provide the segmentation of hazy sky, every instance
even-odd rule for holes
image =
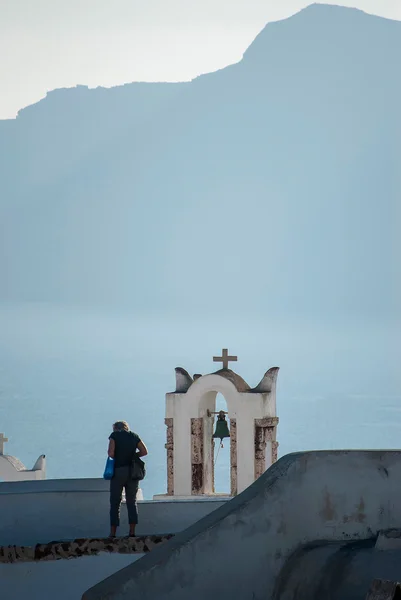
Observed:
[[[239,60],[245,50],[267,22],[288,16],[310,3],[303,0],[0,0],[0,118],[13,118],[19,109],[40,99],[49,90],[78,84],[111,86],[133,81],[169,81],[188,80],[200,74],[218,69]],[[401,20],[401,0],[343,0],[342,5],[355,6],[371,13]]]

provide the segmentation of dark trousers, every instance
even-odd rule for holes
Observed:
[[[128,520],[130,524],[138,524],[138,513],[136,499],[139,484],[138,480],[130,479],[130,466],[124,466],[115,468],[114,476],[110,481],[110,522],[111,526],[119,526],[120,522],[120,510],[123,488],[125,488],[125,493],[128,516]]]

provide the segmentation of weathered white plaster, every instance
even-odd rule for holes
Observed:
[[[166,394],[166,418],[173,421],[173,482],[174,496],[190,496],[192,492],[192,464],[191,419],[203,418],[203,493],[213,493],[213,453],[211,441],[214,419],[208,415],[216,411],[216,397],[219,392],[224,396],[227,404],[228,418],[236,420],[237,431],[236,450],[237,454],[236,487],[238,494],[252,484],[255,479],[255,419],[276,418],[276,381],[278,368],[268,371],[257,387],[258,391],[239,391],[230,377],[241,379],[235,373],[228,371],[229,376],[219,373],[197,377],[194,381],[183,369],[177,369],[177,386],[178,392]],[[266,452],[271,462],[266,461],[265,469],[272,465],[273,453]],[[246,383],[241,380],[244,385],[248,387]]]
[[[281,569],[295,550],[306,544],[325,541],[330,542],[374,539],[380,531],[399,527],[401,522],[401,505],[399,498],[401,475],[401,451],[332,451],[299,453],[283,457],[241,494],[226,504],[142,559],[140,565],[133,565],[90,590],[84,595],[83,600],[96,600],[106,597],[110,600],[122,600],[139,597],[145,600],[183,600],[188,598],[199,600],[210,597],[245,600],[271,598]]]

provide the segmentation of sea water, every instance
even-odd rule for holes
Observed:
[[[101,477],[104,469],[109,435],[113,421],[124,419],[141,436],[148,447],[147,476],[142,485],[145,499],[166,491],[166,460],[165,393],[175,390],[175,366],[182,366],[191,373],[209,373],[220,368],[211,359],[225,347],[238,356],[238,362],[229,365],[252,386],[256,385],[269,367],[279,366],[277,397],[279,455],[301,450],[347,448],[399,448],[401,443],[401,400],[399,366],[399,331],[393,323],[359,323],[351,322],[321,323],[294,321],[278,322],[263,315],[191,318],[178,315],[138,315],[90,309],[40,305],[0,307],[0,429],[9,439],[4,452],[19,457],[29,469],[43,452],[47,458],[47,478]],[[229,439],[219,453],[216,468],[216,491],[229,491]],[[219,408],[225,408],[224,398],[218,397]]]

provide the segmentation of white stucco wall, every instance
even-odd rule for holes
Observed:
[[[10,564],[0,564],[0,579],[1,597],[10,600],[79,600],[86,589],[113,573],[138,560],[143,555],[102,554],[98,556],[81,557],[77,559]]]
[[[106,597],[110,600],[126,600],[137,597],[143,600],[201,600],[210,597],[226,600],[264,600],[272,596],[277,576],[288,557],[301,545],[319,540],[336,541],[370,539],[383,529],[401,528],[400,484],[401,480],[401,451],[334,451],[301,453],[284,456],[250,487],[231,501],[175,537],[164,546],[156,549],[137,564],[131,566],[91,589],[83,596],[84,600],[98,600]]]
[[[109,531],[109,483],[101,479],[60,479],[54,480],[0,483],[0,545],[31,545],[57,540],[68,540],[85,537],[106,537]],[[200,500],[180,501],[167,499],[159,502],[145,501],[138,502],[139,516],[138,535],[149,534],[175,533],[181,531],[210,512],[224,504],[225,500],[218,499],[205,502]],[[121,511],[121,535],[127,534],[128,530],[126,508],[123,504]]]

